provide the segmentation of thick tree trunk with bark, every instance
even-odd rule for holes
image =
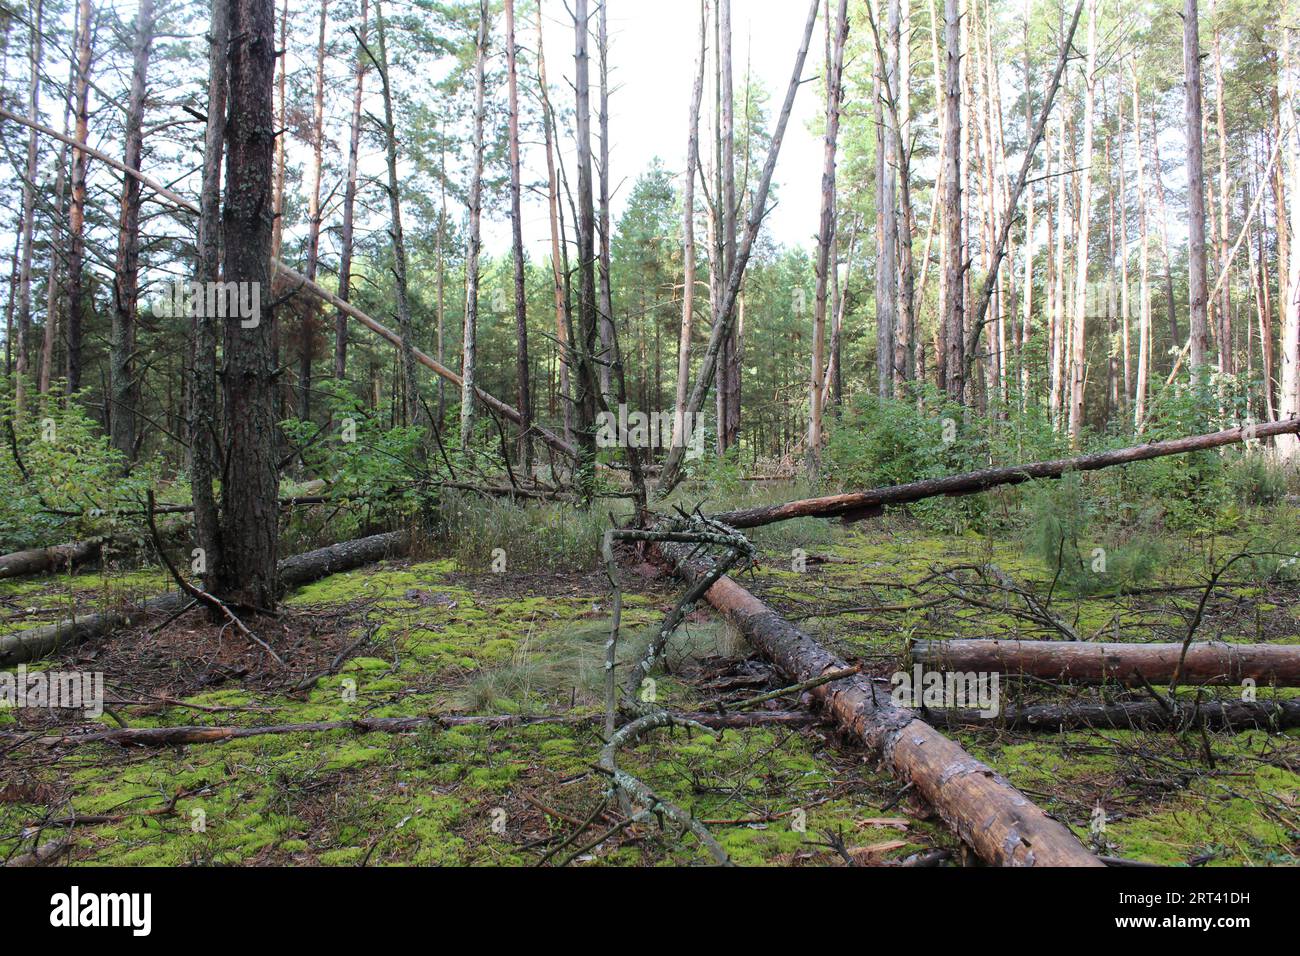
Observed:
[[[220,529],[213,482],[219,471],[216,449],[219,426],[219,387],[216,362],[217,328],[215,318],[198,309],[190,321],[192,371],[189,395],[190,476],[195,515],[196,541],[204,556],[204,587],[212,589],[216,568],[221,565]],[[196,279],[204,289],[221,280],[221,169],[224,152],[230,34],[230,0],[212,0],[209,46],[208,100],[197,243]]]
[[[577,378],[575,400],[578,416],[578,441],[577,486],[584,495],[593,491],[596,448],[596,421],[600,400],[600,384],[595,365],[599,349],[599,313],[596,284],[596,222],[593,192],[590,92],[590,58],[588,50],[589,17],[587,0],[574,0],[576,132],[578,183],[577,187],[578,315],[575,349]]]
[[[225,318],[222,379],[225,415],[225,472],[222,477],[221,554],[216,576],[215,596],[240,607],[273,610],[277,595],[278,480],[275,403],[276,371],[273,342],[275,322],[271,298],[272,164],[275,135],[272,106],[275,54],[273,0],[233,0],[231,11],[231,46],[229,60],[229,99],[226,126],[227,159],[225,204],[223,209],[224,281],[248,290],[257,305],[257,316],[243,317],[237,314]]]

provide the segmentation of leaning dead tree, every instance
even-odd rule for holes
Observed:
[[[886,505],[901,505],[941,496],[959,496],[981,492],[997,486],[1012,485],[1036,479],[1055,479],[1072,472],[1085,472],[1167,456],[1217,448],[1244,442],[1300,432],[1300,417],[1271,423],[1242,426],[1203,435],[1164,441],[1074,457],[978,471],[858,492],[794,501],[779,505],[740,510],[714,516],[721,522],[734,528],[749,528],[802,517],[842,518],[847,522],[878,516]]]
[[[903,780],[913,785],[957,833],[987,863],[1011,866],[1102,866],[1065,825],[1051,819],[1008,782],[909,711],[895,706],[887,693],[859,674],[810,689],[839,726],[875,753]],[[806,681],[849,666],[734,581],[724,575],[704,595],[788,680]],[[682,578],[690,583],[710,575],[710,562],[691,558],[687,547],[665,541],[656,545]]]
[[[916,641],[910,652],[914,662],[954,671],[998,672],[1066,682],[1127,684],[1168,683],[1178,674],[1181,683],[1192,685],[1239,685],[1248,680],[1263,686],[1300,687],[1300,646],[1276,644],[1233,644],[1217,642],[1132,644],[1079,641],[958,640],[950,641]]]

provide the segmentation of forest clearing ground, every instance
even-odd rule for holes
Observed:
[[[595,808],[605,783],[591,768],[601,743],[595,723],[491,728],[461,727],[399,734],[298,733],[154,751],[95,744],[61,753],[28,746],[6,754],[0,767],[0,858],[46,821],[93,813],[112,819],[75,828],[72,862],[91,864],[525,864],[536,862]],[[278,671],[259,650],[193,612],[153,633],[162,620],[69,651],[44,666],[103,670],[113,712],[132,727],[220,724],[252,725],[443,713],[584,715],[600,713],[601,658],[609,624],[608,587],[599,572],[478,574],[443,559],[393,562],[324,579],[291,595],[277,620],[258,622],[259,633],[288,655],[290,674]],[[1159,863],[1295,863],[1300,852],[1300,735],[1099,732],[1021,735],[995,727],[953,733],[964,746],[1086,839],[1096,806],[1106,810],[1105,851]],[[628,769],[706,821],[731,857],[741,864],[839,864],[831,833],[862,863],[892,862],[929,848],[958,849],[954,837],[890,777],[825,729],[772,728],[726,731],[720,741],[680,732],[654,737],[623,755]],[[883,678],[903,667],[908,637],[1053,637],[1041,623],[956,601],[882,613],[839,613],[850,607],[923,605],[952,588],[919,595],[917,583],[939,569],[992,563],[1044,595],[1043,568],[1013,543],[975,535],[939,534],[894,516],[846,530],[822,523],[811,540],[795,527],[756,534],[765,561],[744,583],[846,659]],[[658,702],[685,712],[758,694],[783,682],[702,608],[675,639],[667,673],[657,677]],[[1055,595],[1050,608],[1084,633],[1122,640],[1180,640],[1180,610],[1199,597],[1191,591],[1113,597]],[[1227,587],[1213,600],[1199,638],[1295,641],[1294,585]],[[90,573],[0,585],[0,602],[56,610],[73,594],[88,607],[106,582],[147,592],[153,571],[120,576]],[[674,599],[677,588],[628,553],[623,564],[625,659]],[[708,857],[695,843],[641,826],[581,857],[608,864],[696,863]],[[1051,688],[1007,680],[1006,703],[1118,695],[1118,689]],[[0,727],[31,729],[82,723],[81,715],[0,711]],[[340,652],[351,652],[338,670],[301,691],[292,686],[327,669]],[[793,570],[791,553],[802,538],[811,557],[804,572]],[[1186,567],[1165,567],[1161,583],[1195,581]]]

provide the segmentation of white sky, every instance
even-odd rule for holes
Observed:
[[[612,217],[617,224],[635,180],[657,155],[671,172],[680,176],[685,167],[687,120],[698,40],[699,0],[610,0],[609,15],[611,87],[610,109]],[[735,88],[741,90],[747,62],[753,77],[768,90],[772,124],[784,96],[807,15],[805,0],[732,0]],[[779,243],[809,245],[817,229],[822,143],[808,130],[821,109],[820,85],[807,82],[799,91],[774,178],[780,199],[764,226]],[[554,96],[572,102],[573,30],[558,0],[546,0],[545,38],[548,73]],[[523,215],[524,238],[534,256],[549,256],[549,221],[544,201],[526,199]],[[497,254],[509,248],[509,222],[484,220],[484,245]],[[804,79],[819,77],[823,59],[820,22],[813,37],[804,71]],[[544,155],[540,149],[527,149],[523,161],[536,179],[545,178]],[[535,46],[535,31],[520,24],[520,43]],[[593,112],[595,108],[596,61],[592,45]]]

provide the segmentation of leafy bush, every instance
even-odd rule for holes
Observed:
[[[142,509],[148,489],[159,486],[157,462],[138,462],[128,473],[125,461],[78,402],[65,403],[54,389],[37,404],[30,400],[23,415],[17,415],[11,391],[0,397],[0,440],[5,444],[0,456],[0,483],[6,491],[0,498],[0,548],[5,552],[104,535],[146,535]]]

